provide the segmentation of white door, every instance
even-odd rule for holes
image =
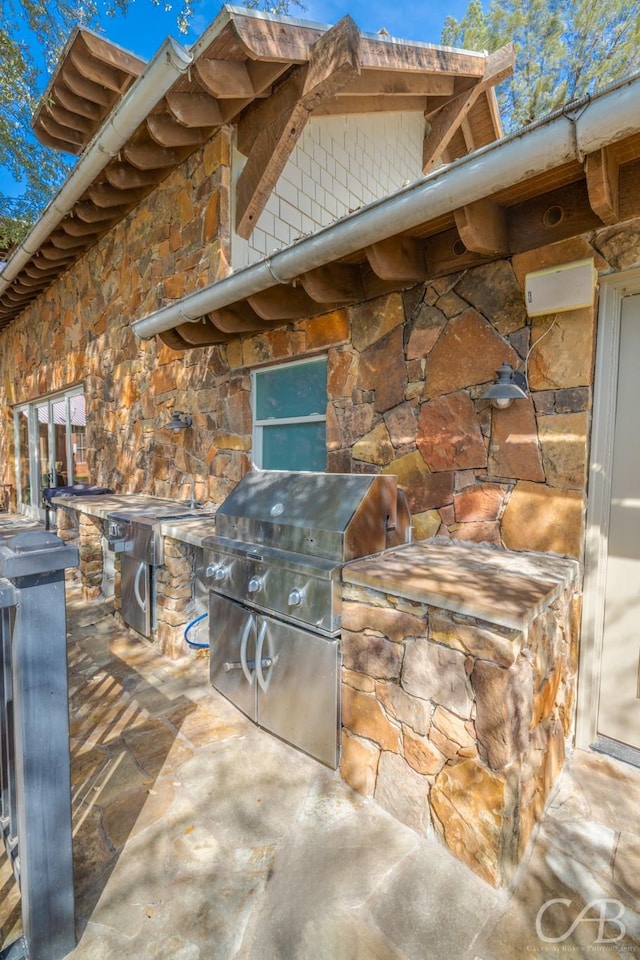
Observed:
[[[598,715],[598,735],[640,749],[640,395],[640,294],[622,299],[618,381],[613,454],[611,470],[611,493],[605,597],[604,630]]]

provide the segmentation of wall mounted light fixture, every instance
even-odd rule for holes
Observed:
[[[177,432],[186,429],[192,425],[192,418],[189,414],[178,412],[174,410],[171,415],[171,419],[165,426],[165,428]]]
[[[498,409],[509,408],[515,399],[527,399],[527,383],[524,374],[515,370],[511,365],[505,361],[496,372],[497,379],[480,398],[489,400],[494,407]]]

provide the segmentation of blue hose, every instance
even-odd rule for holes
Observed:
[[[186,625],[183,636],[188,645],[193,648],[209,648],[209,643],[200,643],[189,640],[188,634],[193,627],[203,620],[208,617],[208,613],[205,612],[197,617]]]

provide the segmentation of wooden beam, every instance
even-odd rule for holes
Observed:
[[[606,147],[587,155],[585,165],[586,178],[589,200],[591,207],[604,224],[616,224],[619,220],[619,167],[618,162],[612,150]]]
[[[118,96],[112,91],[108,90],[101,85],[97,84],[81,75],[74,65],[67,62],[63,66],[60,72],[60,76],[68,88],[75,94],[103,107],[111,107]]]
[[[455,221],[461,240],[468,251],[481,254],[492,254],[506,256],[509,252],[509,248],[506,217],[504,209],[492,200],[487,197],[454,211]]]
[[[369,114],[387,112],[409,112],[424,113],[426,98],[419,96],[350,96],[339,94],[320,105],[313,112],[313,117],[324,116],[344,116],[354,114]]]
[[[192,148],[165,148],[157,144],[147,141],[130,142],[124,146],[122,152],[124,157],[132,166],[142,170],[157,170],[168,167],[175,167],[192,152]]]
[[[52,98],[59,101],[66,109],[91,120],[97,124],[103,116],[104,111],[98,104],[74,93],[68,86],[61,82],[57,82],[52,93]]]
[[[256,94],[246,63],[242,61],[220,60],[201,58],[195,63],[195,72],[200,82],[206,91],[214,97],[222,99],[246,97],[253,98]]]
[[[50,239],[54,246],[69,250],[85,248],[90,241],[87,239],[87,235],[80,237],[75,237],[68,234],[61,229],[51,235]]]
[[[51,244],[43,244],[39,249],[39,255],[43,257],[46,260],[58,263],[69,261],[74,258],[74,254],[68,250],[61,249]]]
[[[246,164],[239,178],[237,186],[237,210],[236,231],[242,238],[249,237],[312,111],[324,101],[335,95],[344,85],[358,75],[360,70],[359,57],[360,33],[352,19],[346,16],[323,35],[313,48],[307,68],[296,68],[291,79],[285,80],[277,92],[287,89],[281,96],[283,111],[265,125],[268,116],[272,117],[272,107],[266,107],[261,117],[259,104],[251,113],[258,130]],[[270,106],[274,97],[263,103]]]
[[[439,74],[428,74],[374,70],[362,71],[360,76],[347,84],[341,91],[341,95],[350,96],[387,96],[392,97],[409,95],[414,96],[452,96],[454,92],[454,79],[450,76]]]
[[[335,263],[317,268],[302,275],[299,280],[308,295],[319,304],[336,303],[343,304],[357,302],[365,299],[365,291],[360,268],[356,265]]]
[[[88,138],[83,133],[72,129],[57,122],[52,116],[48,116],[44,111],[39,116],[39,122],[41,127],[48,135],[61,142],[68,144],[67,149],[76,152],[86,144]]]
[[[135,77],[139,76],[143,71],[146,65],[145,61],[120,47],[98,36],[94,33],[80,29],[79,37],[89,53],[95,58]]]
[[[105,224],[101,223],[88,222],[72,217],[66,217],[61,224],[62,229],[71,237],[78,237],[90,238],[97,237],[105,228]]]
[[[216,99],[205,93],[170,92],[164,97],[171,116],[180,124],[186,127],[210,127],[221,125],[223,121],[219,105]]]
[[[473,77],[482,76],[485,62],[484,56],[427,44],[417,45],[388,40],[383,37],[377,38],[370,35],[363,38],[361,67],[401,71],[401,70],[459,75],[467,75]]]
[[[173,167],[148,169],[139,169],[125,162],[119,162],[115,161],[108,165],[105,170],[106,179],[112,186],[120,190],[139,188],[158,184],[163,177],[170,172]]]
[[[259,317],[247,302],[242,301],[229,307],[210,312],[207,316],[211,323],[222,332],[227,334],[260,331],[269,328],[273,324]]]
[[[73,209],[73,215],[86,223],[92,223],[92,224],[115,220],[119,216],[123,216],[126,211],[125,207],[104,209],[97,207],[90,201],[76,203]]]
[[[128,79],[127,75],[93,58],[87,49],[83,50],[73,45],[68,57],[82,76],[91,81],[119,94]]]
[[[365,252],[370,265],[375,274],[383,280],[396,281],[400,283],[412,283],[427,279],[427,270],[424,246],[422,241],[410,237],[396,236],[367,247]]]
[[[231,335],[223,332],[212,325],[205,317],[199,321],[177,325],[175,331],[188,347],[195,346],[207,346],[225,342],[231,339]]]
[[[127,204],[137,204],[146,194],[151,186],[146,190],[139,188],[135,189],[123,190],[113,187],[110,183],[95,183],[90,187],[87,192],[90,199],[96,206],[103,208],[109,208],[121,206]]]
[[[512,254],[519,253],[592,231],[603,225],[600,218],[592,209],[586,183],[583,179],[526,201],[507,207],[507,216],[510,250]]]
[[[321,312],[317,303],[309,297],[302,286],[295,287],[283,285],[279,285],[247,298],[249,304],[258,316],[264,320],[282,320],[301,319],[314,316]]]
[[[41,115],[49,115],[58,123],[63,126],[85,134],[85,140],[95,132],[96,127],[95,123],[75,112],[70,111],[61,105],[53,101],[49,102],[41,113]]]
[[[146,126],[152,139],[162,147],[169,148],[202,145],[211,136],[212,128],[187,127],[178,123],[168,114],[152,114],[146,118]]]
[[[40,142],[53,149],[76,154],[80,153],[82,148],[81,146],[71,144],[68,140],[62,140],[51,135],[47,132],[39,121],[34,128],[34,132]]]
[[[472,266],[488,262],[496,257],[489,255],[484,255],[467,250],[456,229],[452,229],[441,233],[429,238],[426,242],[426,256],[429,277],[433,278],[447,275]]]
[[[513,44],[508,44],[486,58],[486,66],[482,79],[471,88],[459,94],[429,117],[429,128],[423,144],[423,172],[429,172],[441,158],[445,149],[481,94],[487,89],[502,81],[512,73],[515,57]]]

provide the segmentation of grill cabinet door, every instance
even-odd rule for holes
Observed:
[[[124,553],[121,556],[121,614],[124,621],[143,636],[150,637],[152,624],[151,620],[152,608],[150,568],[148,564]]]
[[[258,697],[257,720],[261,726],[331,767],[335,769],[338,764],[338,734],[340,727],[339,692],[339,639],[326,639],[303,629],[268,618],[258,616]]]
[[[210,679],[213,686],[251,719],[256,721],[256,685],[255,664],[256,616],[244,606],[211,591],[209,601]]]

